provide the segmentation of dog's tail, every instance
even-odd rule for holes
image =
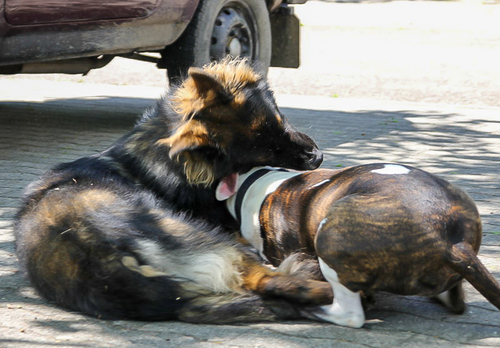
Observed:
[[[450,267],[460,274],[490,302],[500,310],[500,286],[494,277],[478,259],[471,245],[464,242],[454,244],[447,258]]]

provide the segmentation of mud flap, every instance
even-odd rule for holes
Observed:
[[[297,68],[300,66],[300,24],[299,19],[295,16],[293,7],[283,5],[270,17],[271,23],[272,45],[271,67]]]

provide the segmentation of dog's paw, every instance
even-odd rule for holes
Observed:
[[[328,306],[322,306],[317,308],[313,310],[308,311],[308,317],[310,318],[328,322],[336,324],[336,325],[354,328],[360,328],[364,325],[365,321],[365,316],[363,311],[344,311],[340,308],[333,305]]]
[[[465,310],[464,294],[461,283],[458,284],[452,288],[433,297],[433,298],[441,303],[447,307],[451,311],[456,314],[463,314]]]

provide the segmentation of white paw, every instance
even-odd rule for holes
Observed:
[[[334,304],[330,306],[323,306],[311,313],[316,318],[342,326],[354,328],[360,328],[364,325],[365,319],[364,313],[354,312],[347,312],[339,311],[338,308],[334,308]]]
[[[435,296],[435,298],[448,308],[452,308],[453,307],[451,301],[449,291],[445,291]]]
[[[362,307],[361,298],[360,294],[351,291],[341,284],[338,279],[337,273],[331,268],[319,257],[319,262],[321,270],[325,278],[330,284],[332,287],[334,298],[333,304],[329,306],[323,306],[311,314],[317,318],[339,325],[355,328],[359,328],[363,326],[365,321],[364,311]]]

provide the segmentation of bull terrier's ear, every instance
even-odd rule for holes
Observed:
[[[237,173],[233,173],[226,177],[221,180],[218,185],[216,189],[216,199],[220,201],[223,201],[228,199],[235,194],[238,187],[238,178],[239,178]]]
[[[192,79],[200,97],[205,99],[212,100],[217,98],[229,101],[231,99],[231,95],[225,90],[223,85],[207,72],[199,68],[192,67],[188,70],[188,74]]]

